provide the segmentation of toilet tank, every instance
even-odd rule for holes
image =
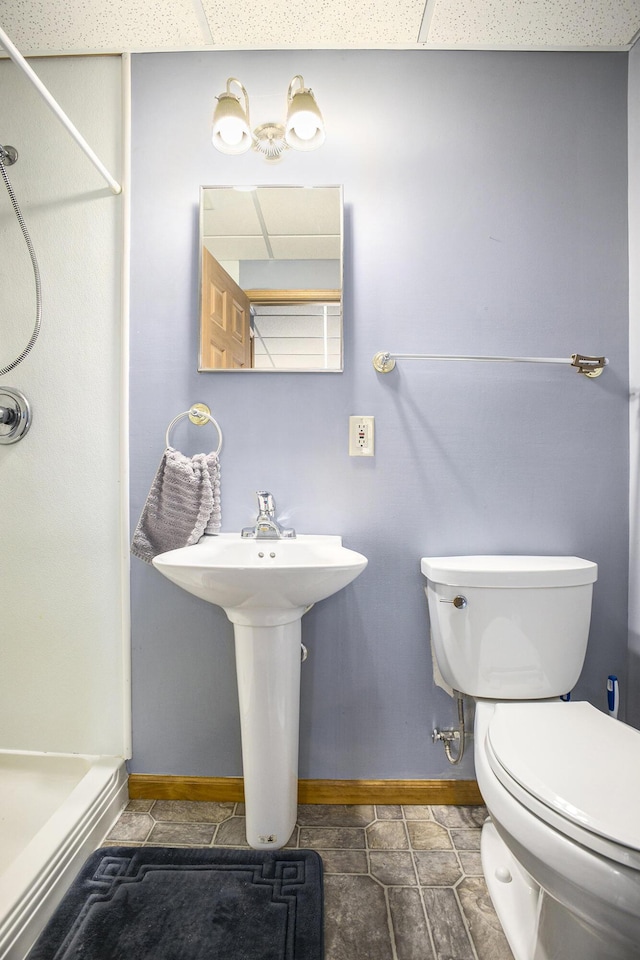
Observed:
[[[597,578],[597,564],[577,557],[515,556],[459,556],[453,557],[421,558],[421,570],[427,580],[427,593],[433,653],[444,682],[462,693],[483,698],[511,700],[540,699],[564,695],[572,689],[579,677],[585,657],[590,623],[593,584]]]

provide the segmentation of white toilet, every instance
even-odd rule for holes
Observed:
[[[491,818],[482,830],[482,865],[490,894],[516,960],[629,960],[640,957],[640,733],[584,702],[558,700],[574,687],[583,666],[589,629],[593,583],[597,577],[597,564],[575,557],[473,556],[422,558],[421,569],[426,578],[433,655],[445,685],[475,699],[475,763],[477,780]]]

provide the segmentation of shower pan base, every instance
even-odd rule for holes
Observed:
[[[22,960],[52,914],[86,858],[99,846],[128,799],[127,775],[122,758],[109,757],[0,751],[0,960]]]

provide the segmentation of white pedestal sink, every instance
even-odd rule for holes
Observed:
[[[234,628],[242,744],[247,840],[254,849],[280,848],[288,841],[296,822],[301,642],[301,617],[312,604],[344,588],[364,570],[368,561],[363,555],[343,547],[340,536],[301,535],[293,539],[246,539],[235,533],[203,538],[198,544],[155,556],[153,564],[162,574],[192,594],[223,607]]]

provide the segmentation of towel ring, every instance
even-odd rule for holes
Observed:
[[[165,439],[166,443],[166,447],[170,447],[170,433],[175,424],[183,418],[188,416],[192,423],[201,426],[209,422],[213,424],[218,432],[219,442],[217,448],[214,453],[219,455],[222,445],[222,432],[220,427],[216,420],[211,416],[211,412],[208,406],[202,403],[197,403],[192,405],[190,409],[179,414],[171,421],[167,429]]]

